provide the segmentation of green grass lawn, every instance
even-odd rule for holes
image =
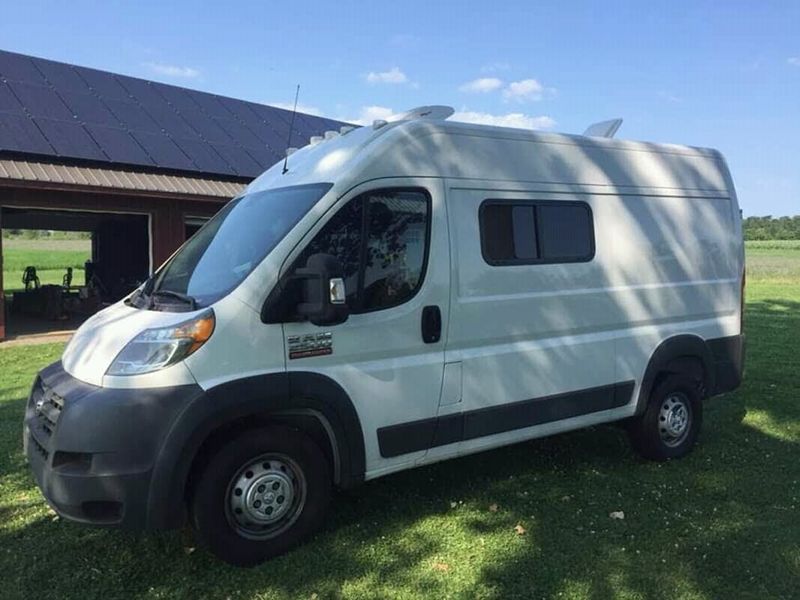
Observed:
[[[791,248],[762,248],[748,252],[747,334],[748,354],[746,381],[738,392],[708,401],[700,444],[688,458],[665,464],[646,463],[633,454],[621,429],[604,426],[525,443],[383,478],[336,497],[327,528],[306,546],[252,570],[229,568],[194,546],[188,532],[142,535],[82,527],[58,519],[46,506],[33,483],[22,456],[20,439],[24,400],[35,371],[58,356],[61,345],[0,349],[0,570],[3,597],[14,598],[341,598],[680,598],[729,599],[797,598],[800,594],[800,388],[797,343],[800,338],[800,271]],[[609,518],[611,511],[624,511],[624,520]]]
[[[28,265],[36,267],[41,284],[61,284],[67,267],[73,267],[73,285],[84,285],[84,264],[91,256],[91,240],[47,240],[3,239],[3,289],[7,292],[23,289],[22,278],[24,270]]]

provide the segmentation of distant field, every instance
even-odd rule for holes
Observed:
[[[748,250],[780,250],[784,251],[789,250],[800,251],[800,240],[753,240],[744,242]]]
[[[75,251],[84,251],[89,252],[91,249],[91,240],[87,239],[83,240],[43,239],[3,239],[3,246],[4,250],[24,251],[29,250],[43,250],[57,254],[64,252]]]
[[[3,244],[3,287],[6,292],[22,289],[22,278],[24,270],[27,266],[34,266],[42,284],[61,284],[67,267],[73,267],[73,285],[84,285],[84,264],[91,256],[91,240],[46,240],[4,239]]]
[[[773,282],[792,283],[800,280],[800,240],[768,240],[766,241],[749,241],[745,243],[746,251],[746,271],[749,282],[769,280]]]

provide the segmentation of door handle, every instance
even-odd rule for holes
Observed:
[[[439,307],[435,305],[423,307],[421,323],[421,331],[423,340],[426,344],[435,343],[439,341],[441,337],[441,330],[442,324],[441,313]]]

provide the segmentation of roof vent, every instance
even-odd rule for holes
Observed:
[[[613,138],[624,120],[619,118],[609,120],[595,123],[589,126],[583,133],[584,136],[596,137]]]
[[[351,131],[352,131],[356,128],[352,126],[342,126],[340,129],[340,133],[341,135],[345,135]]]
[[[389,123],[385,120],[381,119],[376,119],[375,121],[374,119],[372,126],[374,130],[377,130],[383,127]]]
[[[324,139],[327,140],[333,139],[337,137],[339,137],[340,133],[334,130],[329,130],[324,132]]]
[[[416,120],[445,120],[454,114],[454,110],[452,107],[443,105],[419,106],[398,115],[392,115],[391,121]]]
[[[309,144],[312,146],[316,145],[322,142],[324,138],[321,136],[312,136],[309,141]]]

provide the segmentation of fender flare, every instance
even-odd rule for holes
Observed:
[[[643,377],[638,396],[635,414],[640,415],[645,411],[649,397],[658,374],[670,370],[681,372],[691,368],[695,364],[695,359],[701,361],[703,368],[703,384],[706,390],[713,390],[715,385],[715,372],[713,355],[705,340],[698,336],[689,334],[684,334],[671,337],[661,342],[651,356]]]
[[[203,444],[212,433],[225,425],[248,416],[305,410],[322,415],[325,420],[324,427],[333,433],[334,454],[338,460],[339,487],[349,488],[363,481],[365,469],[364,438],[360,422],[352,401],[340,385],[330,378],[319,373],[295,371],[258,375],[230,381],[209,389],[188,405],[175,420],[166,436],[153,469],[148,502],[148,529],[166,529],[181,525],[184,518],[184,494],[193,462]]]

